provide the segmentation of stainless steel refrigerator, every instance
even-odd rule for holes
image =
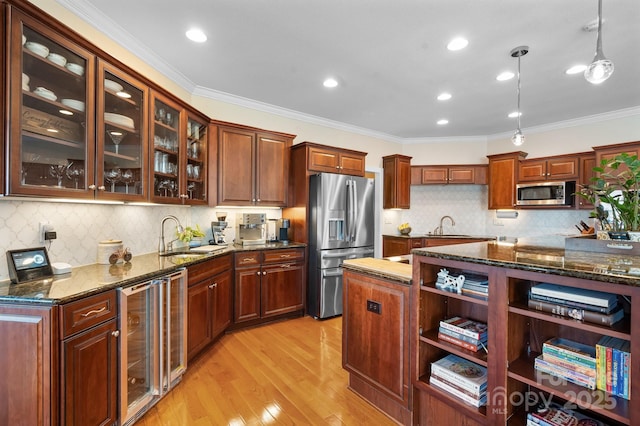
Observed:
[[[346,259],[374,256],[374,179],[328,173],[322,173],[310,176],[310,196],[309,251],[310,255],[307,309],[309,314],[317,319],[324,319],[342,314],[342,262]]]

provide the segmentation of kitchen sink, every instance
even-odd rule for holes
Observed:
[[[206,256],[203,254],[184,253],[182,254],[174,254],[170,256],[170,261],[175,264],[178,265],[184,264],[192,261],[201,259],[202,258]]]
[[[425,237],[430,238],[472,238],[472,236],[464,234],[441,234],[443,235],[437,234],[430,234]]]

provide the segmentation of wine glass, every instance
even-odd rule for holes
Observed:
[[[50,174],[51,176],[56,178],[57,180],[57,185],[58,187],[62,187],[62,181],[65,176],[66,176],[68,168],[73,164],[71,161],[70,163],[54,165],[50,165]]]
[[[69,179],[74,181],[75,187],[75,189],[78,189],[78,180],[82,177],[84,176],[84,169],[81,167],[69,167],[67,170],[66,175]]]
[[[121,180],[122,174],[121,170],[118,168],[116,168],[105,172],[105,181],[111,184],[111,192],[115,192],[115,184]]]
[[[110,137],[115,146],[115,153],[117,154],[119,153],[118,149],[121,142],[127,134],[128,133],[118,130],[113,130],[111,131],[107,131],[107,133]]]
[[[189,194],[189,199],[193,199],[193,191],[195,190],[195,186],[196,186],[195,182],[190,182],[187,187],[187,190]]]
[[[125,184],[125,193],[128,194],[129,192],[129,184],[133,182],[134,180],[134,175],[133,173],[129,168],[122,173],[122,180]]]

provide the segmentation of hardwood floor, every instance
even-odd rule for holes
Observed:
[[[137,426],[177,425],[316,425],[393,425],[397,424],[347,388],[348,374],[341,368],[341,318],[320,321],[304,317],[246,330],[239,331],[224,336],[208,351],[189,364],[187,372],[179,385],[137,422]]]

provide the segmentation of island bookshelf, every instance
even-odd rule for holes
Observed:
[[[599,390],[593,390],[538,372],[534,368],[534,358],[541,353],[543,342],[552,337],[559,337],[594,346],[602,336],[611,336],[630,341],[630,353],[640,353],[640,309],[632,309],[632,300],[640,300],[639,286],[608,282],[607,278],[593,274],[587,279],[529,267],[480,261],[456,259],[452,256],[434,257],[414,253],[412,296],[418,308],[412,318],[411,337],[414,396],[414,418],[416,424],[443,425],[459,424],[472,425],[527,425],[527,412],[536,400],[553,400],[610,425],[629,425],[640,424],[638,356],[631,356],[631,401]],[[594,324],[529,309],[526,303],[531,286],[545,282],[573,288],[597,290],[616,294],[625,312],[625,318],[612,326]],[[447,355],[453,354],[488,368],[487,405],[477,408],[430,384],[431,363]],[[488,323],[487,353],[469,351],[438,339],[438,322],[456,315]],[[485,300],[439,289],[435,285],[438,272],[444,268],[453,276],[468,274],[486,276],[489,283],[489,297]]]

